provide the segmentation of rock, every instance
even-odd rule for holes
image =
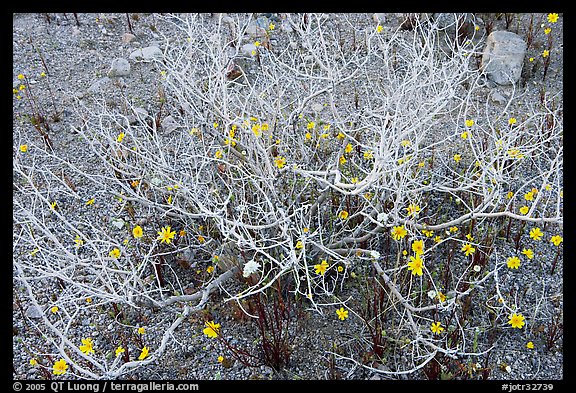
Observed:
[[[316,103],[312,105],[311,108],[313,111],[318,113],[322,111],[324,108],[323,104],[317,103]]]
[[[33,319],[38,319],[42,318],[42,311],[35,306],[33,305],[32,305],[27,308],[25,313],[26,317]]]
[[[257,50],[257,47],[253,44],[244,44],[241,48],[241,53],[246,56],[254,56],[251,54]]]
[[[128,116],[127,117],[128,122],[131,126],[136,124],[140,121],[142,121],[149,115],[147,111],[143,108],[136,107],[133,109],[134,113]]]
[[[162,120],[161,125],[163,129],[167,134],[171,133],[179,127],[179,125],[174,119],[172,116],[168,116]]]
[[[116,77],[125,76],[129,75],[130,71],[130,64],[127,59],[121,58],[117,58],[112,61],[111,65],[111,69],[109,70],[108,75],[110,77]]]
[[[163,52],[156,46],[148,46],[134,51],[129,55],[130,60],[139,61],[151,61],[155,59],[161,59],[163,56]]]
[[[134,34],[128,33],[124,33],[121,38],[122,42],[127,44],[128,43],[132,42],[136,37]]]
[[[231,17],[227,15],[222,18],[222,22],[228,24],[232,24],[234,23],[234,19]]]
[[[289,33],[293,32],[293,30],[292,26],[291,26],[289,21],[285,20],[283,20],[280,27],[281,27],[281,30],[287,33]]]
[[[498,92],[494,90],[490,95],[490,99],[494,102],[498,104],[503,104],[507,102],[507,99],[503,95]]]
[[[117,229],[121,229],[123,228],[125,223],[124,220],[123,220],[119,218],[115,218],[111,220],[112,227],[113,226],[117,228]]]
[[[102,92],[111,86],[111,81],[109,77],[103,77],[94,82],[87,90],[87,93],[93,94]]]
[[[245,32],[247,34],[251,37],[254,38],[262,38],[266,36],[266,30],[263,28],[257,25],[256,22],[252,22],[246,29]]]
[[[494,31],[488,36],[485,48],[482,56],[481,69],[490,80],[500,85],[514,84],[518,81],[521,75],[527,44],[522,38],[513,32],[505,31]]]
[[[374,13],[373,16],[374,23],[375,22],[379,24],[382,24],[386,22],[386,18],[388,14],[384,13]]]

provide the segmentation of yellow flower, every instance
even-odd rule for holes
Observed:
[[[439,322],[433,322],[431,326],[431,331],[435,334],[440,334],[444,329],[445,328],[441,327],[441,323]]]
[[[526,345],[527,348],[529,349],[533,349],[534,347],[534,345],[532,341],[529,341]]]
[[[87,206],[94,204],[95,200],[94,198],[93,198],[89,200],[84,204]]]
[[[137,330],[138,334],[143,335],[146,333],[146,332],[144,327],[139,327]]]
[[[437,294],[438,298],[441,301],[439,302],[443,302],[446,301],[446,297],[443,293],[439,291]]]
[[[425,166],[425,163],[426,162],[422,161],[418,163],[418,167],[419,167],[421,168]]]
[[[31,360],[30,358],[30,365],[32,365],[34,367],[38,365],[38,361],[36,359],[32,358]]]
[[[422,232],[427,238],[428,236],[428,238],[433,236],[433,232],[434,231],[430,230],[423,229]]]
[[[465,132],[461,133],[461,138],[465,140],[468,138],[469,134],[466,130]]]
[[[339,159],[339,161],[340,165],[344,165],[347,161],[345,157],[343,156],[342,155]]]
[[[22,146],[21,144],[19,148],[21,152],[26,153],[28,149],[28,145],[27,144],[23,144]]]
[[[320,264],[318,264],[314,265],[314,267],[316,274],[324,275],[324,274],[329,266],[329,265],[326,260],[322,260]]]
[[[59,307],[58,306],[54,306],[51,308],[51,312],[54,314],[55,314],[59,311]]]
[[[555,246],[559,246],[563,241],[563,238],[561,236],[557,235],[553,236],[552,236],[550,240]]]
[[[506,198],[509,199],[511,199],[513,196],[514,195],[512,191],[508,191],[507,195],[506,193]]]
[[[341,308],[336,310],[336,313],[339,319],[343,321],[344,320],[347,318],[348,318],[348,310],[345,310],[342,306]]]
[[[305,139],[307,140],[311,140],[312,136],[310,132],[307,132],[305,135]]]
[[[344,210],[340,212],[339,211],[338,217],[343,220],[347,219],[349,215],[350,214],[346,211]]]
[[[359,181],[358,177],[354,177],[352,178],[351,179],[351,183],[353,184],[357,184]]]
[[[371,151],[367,151],[363,153],[363,156],[365,160],[369,160],[373,159],[373,152]]]
[[[277,156],[274,160],[274,162],[275,166],[279,169],[281,169],[285,166],[286,162],[286,158],[285,158],[281,156]]]
[[[383,30],[383,26],[379,25],[377,25],[376,30],[377,33],[381,33]]]
[[[215,270],[214,266],[210,265],[211,266],[208,266],[206,270],[208,272],[206,273],[212,274],[214,271]]]
[[[466,237],[469,241],[473,241],[473,237],[469,232],[467,235],[466,233]]]
[[[524,325],[525,324],[523,315],[521,314],[517,314],[515,313],[511,315],[508,322],[512,327],[513,328],[517,328],[521,329]]]
[[[408,262],[408,271],[412,271],[412,275],[417,275],[422,276],[423,272],[422,270],[424,265],[420,255],[415,256],[417,257],[411,256],[410,257],[410,262]]]
[[[296,243],[295,248],[297,249],[301,249],[303,248],[303,244],[299,239]]]
[[[114,248],[109,252],[109,256],[113,258],[118,259],[120,257],[121,253],[119,249],[118,248]]]
[[[417,240],[412,243],[412,248],[413,252],[417,255],[422,255],[424,251],[424,244],[423,240]]]
[[[472,127],[474,124],[474,120],[468,119],[465,121],[465,125],[468,127]]]
[[[391,231],[391,236],[392,236],[394,240],[398,240],[402,239],[406,236],[407,232],[403,225],[399,226],[395,226]]]
[[[544,50],[542,54],[543,59],[544,58],[548,57],[550,52],[548,51],[550,50]]]
[[[218,356],[217,360],[220,364],[221,363],[224,361],[224,357],[222,356]]]
[[[215,128],[218,128],[219,124],[219,123],[215,121],[213,124],[214,129]],[[233,137],[233,135],[230,136]]]
[[[520,259],[516,256],[512,256],[514,257],[509,257],[507,260],[507,264],[508,268],[513,269],[518,269],[518,268],[520,265]]]
[[[455,154],[453,158],[456,163],[458,163],[461,159],[461,154]]]
[[[337,270],[339,273],[343,272],[344,269],[343,266],[339,266],[338,265]]]
[[[117,357],[121,355],[121,354],[125,352],[125,350],[122,346],[118,346],[115,350],[115,356]]]
[[[556,23],[558,19],[558,13],[549,13],[547,17],[548,21],[551,23]]]
[[[341,132],[339,132],[336,138],[340,140],[344,139],[345,137],[345,135]]]
[[[522,206],[519,210],[521,214],[526,215],[529,211],[529,210],[528,206]]]
[[[307,128],[308,130],[316,128],[315,127],[315,122],[311,121],[309,123],[308,121]]]
[[[437,235],[434,239],[435,243],[440,243],[442,239],[441,240],[441,236]]]
[[[408,204],[410,205],[406,208],[407,212],[408,217],[409,216],[413,215],[417,215],[420,210],[420,207],[416,204]]]
[[[92,304],[92,300],[93,301],[91,297],[87,297],[86,300],[86,302],[90,304],[91,302]]]
[[[512,117],[513,118],[509,118],[508,123],[509,125],[513,125],[517,123],[517,122],[516,118]]]
[[[89,337],[85,339],[81,339],[82,345],[79,346],[79,348],[82,352],[87,354],[92,353],[94,353],[93,346],[93,339]]]
[[[266,131],[270,128],[269,127],[268,123],[263,123],[260,128],[261,128],[262,131]]]
[[[58,202],[54,201],[50,204],[52,210],[56,210],[58,206],[57,207],[57,203]]]
[[[538,241],[542,239],[543,234],[538,226],[534,228],[532,228],[529,233],[530,237],[531,238]]]
[[[403,147],[407,147],[411,145],[411,142],[408,140],[403,140],[402,139],[401,144]]]
[[[163,243],[165,242],[169,244],[174,237],[176,233],[175,231],[171,231],[171,227],[170,226],[166,226],[162,228],[161,227],[161,231],[158,231],[159,237],[155,240],[160,240],[162,244]]]
[[[215,338],[219,335],[220,324],[214,323],[214,321],[206,321],[205,324],[208,327],[204,328],[203,333],[209,338]]]
[[[217,159],[221,159],[223,157],[223,153],[222,150],[217,150],[214,155],[215,158]]]
[[[551,32],[551,28],[546,28],[545,30],[544,28],[544,33],[547,34],[549,34]]]
[[[535,61],[534,60],[534,57],[530,57],[529,60],[531,62]]]
[[[143,235],[143,231],[141,227],[141,226],[138,225],[134,227],[132,232],[133,232],[134,239],[135,238],[141,238]]]
[[[449,228],[449,232],[454,233],[456,233],[458,231],[458,227],[454,226],[453,226]]]
[[[262,44],[258,41],[255,41],[254,44],[254,46],[258,47]]]
[[[348,143],[346,146],[344,151],[346,152],[344,153],[350,153],[353,149],[353,147],[351,143]]]
[[[529,191],[524,195],[524,199],[527,201],[533,201],[534,194],[533,191]]]
[[[526,249],[524,247],[521,253],[527,257],[529,259],[533,259],[534,255],[533,250],[531,249]]]
[[[85,242],[81,239],[80,235],[76,235],[76,239],[75,237],[74,242],[76,243],[76,247],[79,247],[83,245],[84,243]]]
[[[125,133],[123,132],[121,132],[117,137],[116,139],[118,143],[121,143],[125,136]]]
[[[371,200],[373,196],[371,192],[366,192],[364,195],[364,196],[367,200]]]
[[[269,25],[269,30],[271,31],[275,29],[275,25],[271,22]]]
[[[146,346],[144,346],[141,351],[141,353],[138,358],[138,360],[144,360],[147,356],[148,358],[149,352],[149,348]]]
[[[17,77],[17,79],[22,80],[25,78],[23,74],[19,74]]]
[[[468,256],[474,253],[475,251],[475,249],[471,244],[467,243],[462,247],[461,251],[465,252],[465,255]]]
[[[479,31],[480,30],[480,26],[479,25],[475,25],[475,31]]]
[[[307,227],[305,227],[301,230],[305,233],[308,233],[309,232],[309,228]]]
[[[323,126],[323,130],[326,131],[328,131],[331,127],[331,125],[330,124],[326,124]],[[326,107],[326,104],[325,105]]]
[[[61,360],[56,361],[53,366],[53,374],[56,375],[62,375],[66,373],[66,372],[69,367],[64,359],[59,359]]]

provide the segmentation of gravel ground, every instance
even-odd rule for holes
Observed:
[[[112,85],[119,84],[126,96],[139,98],[138,106],[153,112],[159,83],[159,71],[153,63],[130,61],[130,72],[127,76],[106,78],[115,58],[128,59],[136,49],[151,46],[163,47],[164,43],[158,32],[172,28],[155,14],[138,14],[131,17],[132,36],[125,14],[77,14],[79,27],[73,14],[49,14],[50,23],[44,14],[13,14],[13,77],[15,90],[19,85],[18,74],[26,74],[39,102],[61,108],[62,114],[58,121],[50,120],[50,136],[56,154],[78,164],[80,168],[89,168],[99,162],[85,154],[85,149],[72,128],[82,125],[81,112],[72,109],[76,98],[82,98],[89,106],[94,104],[102,92],[107,101],[121,105],[121,99]],[[174,341],[164,357],[129,375],[127,379],[380,379],[385,377],[342,360],[332,360],[327,353],[335,344],[344,348],[359,329],[359,322],[351,319],[341,323],[332,316],[323,316],[305,309],[300,317],[299,331],[290,330],[295,350],[288,365],[278,373],[268,366],[246,367],[231,357],[221,341],[209,339],[202,334],[202,318],[198,315],[189,316],[174,334]],[[548,274],[554,260],[556,248],[548,242],[533,244],[526,232],[522,238],[522,244],[532,244],[536,254],[534,262],[526,266],[522,274],[506,272],[502,280],[503,290],[516,290],[527,304],[539,304],[540,322],[517,334],[499,334],[489,357],[462,359],[463,363],[480,364],[470,378],[480,379],[482,367],[491,368],[490,379],[517,380],[563,380],[563,337],[559,338],[550,349],[546,349],[546,335],[552,315],[563,316],[563,259],[561,254],[553,275]],[[24,302],[22,309],[15,303],[13,311],[13,378],[18,379],[44,379],[38,367],[31,367],[29,348],[44,348],[43,339],[33,328],[34,318],[23,317],[29,310],[18,282],[14,280],[14,294]],[[233,345],[251,350],[258,342],[258,330],[230,305],[218,301],[225,293],[215,295],[208,310],[222,325],[223,336]],[[543,70],[535,69],[523,87],[525,100],[537,102],[541,86],[550,91],[562,91],[562,16],[551,33],[557,43],[545,83],[540,76]],[[114,350],[106,338],[115,334],[111,316],[94,304],[73,329],[80,336],[92,335],[103,350]],[[140,312],[126,312],[131,324],[138,326],[152,326],[142,338],[152,348],[158,347],[161,335],[171,322],[172,310],[147,310]],[[30,112],[25,101],[13,98],[15,151],[19,150],[17,141],[27,140],[42,144],[37,132],[18,115]],[[110,221],[112,214],[104,209],[93,209],[89,219],[80,211],[70,211],[73,221]],[[512,94],[511,87],[493,86],[480,91],[484,99],[495,92],[507,97]],[[373,14],[358,14],[353,19],[360,25],[374,26]],[[345,294],[358,295],[360,280],[350,279]],[[89,194],[91,183],[73,178],[77,188]],[[43,304],[50,305],[53,301],[46,287],[39,286],[35,289],[44,293]],[[58,199],[59,205],[66,206],[72,197],[63,196]],[[426,379],[422,372],[409,375],[407,379]],[[514,246],[502,241],[502,254]],[[15,258],[23,257],[23,251],[15,248]],[[535,349],[527,349],[525,343],[534,341]],[[392,26],[398,21],[391,16],[386,22]],[[278,34],[279,46],[283,41],[281,30]],[[48,74],[45,78],[40,76],[47,66]],[[224,363],[217,362],[220,355],[225,357]],[[474,299],[480,303],[481,294]],[[497,21],[497,28],[505,21]]]

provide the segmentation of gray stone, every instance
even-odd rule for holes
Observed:
[[[293,32],[293,30],[292,26],[291,26],[289,21],[285,20],[283,20],[281,24],[281,30],[287,33],[289,33]]]
[[[241,48],[241,53],[246,56],[253,56],[252,53],[252,52],[256,51],[257,47],[253,44],[244,44]]]
[[[106,77],[103,77],[94,82],[87,90],[87,93],[91,93],[91,94],[103,92],[108,88],[111,86],[111,82],[110,78]]]
[[[128,116],[127,115],[128,124],[133,125],[137,124],[139,120],[142,121],[149,115],[147,111],[143,108],[136,107],[133,109],[134,113]]]
[[[163,52],[156,46],[149,46],[143,48],[137,49],[129,55],[130,60],[139,61],[151,61],[155,59],[161,59],[163,56]]]
[[[124,33],[121,38],[123,43],[129,43],[133,41],[136,37],[136,36],[130,33]]]
[[[386,18],[388,14],[384,13],[375,13],[374,12],[373,17],[374,22],[381,24],[385,23],[387,18]]]
[[[266,30],[263,28],[259,26],[254,22],[252,22],[246,29],[246,34],[253,38],[262,38],[266,36]]]
[[[520,78],[527,46],[525,41],[515,33],[507,31],[494,31],[488,36],[482,58],[481,69],[490,80],[500,85],[504,85],[516,83]]]
[[[314,112],[321,112],[324,108],[323,104],[317,103],[316,103],[312,105],[311,108]]]
[[[38,319],[42,318],[42,311],[37,308],[36,306],[32,305],[27,308],[25,313],[26,317],[33,319]]]
[[[122,229],[124,227],[125,221],[120,218],[113,218],[111,224],[118,229]]]
[[[112,61],[110,71],[109,69],[108,76],[111,77],[116,77],[125,76],[129,75],[130,71],[130,64],[127,59],[121,58],[117,58]]]
[[[503,104],[507,102],[507,99],[503,95],[496,91],[492,91],[492,92],[490,95],[490,99],[494,102],[498,104]]]
[[[165,133],[169,134],[170,133],[171,133],[179,127],[179,125],[172,116],[168,116],[162,120],[161,125]]]

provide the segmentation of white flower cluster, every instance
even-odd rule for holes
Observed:
[[[243,277],[247,278],[247,277],[256,272],[260,269],[260,263],[254,260],[251,260],[245,264],[243,271]]]

